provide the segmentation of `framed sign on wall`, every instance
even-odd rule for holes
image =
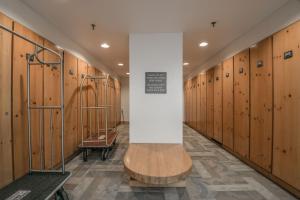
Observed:
[[[145,93],[148,94],[166,94],[167,92],[167,72],[145,72]]]

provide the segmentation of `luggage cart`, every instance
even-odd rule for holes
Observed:
[[[88,154],[88,150],[91,149],[100,150],[101,154],[101,160],[104,161],[108,158],[109,154],[113,147],[116,143],[117,135],[118,137],[118,132],[116,128],[116,122],[114,127],[108,127],[108,120],[109,114],[112,110],[112,105],[108,105],[107,99],[108,95],[108,85],[109,75],[95,76],[90,75],[86,74],[81,74],[82,79],[80,85],[80,114],[81,136],[81,142],[78,147],[82,152],[84,161],[87,161]],[[83,103],[83,95],[82,97],[84,83],[88,80],[94,80],[96,88],[95,97],[95,106],[84,106]],[[84,133],[83,112],[85,109],[89,113],[93,112],[91,111],[96,111],[96,115],[97,131],[96,133],[92,133],[86,138],[84,137]],[[105,94],[104,105],[98,105],[98,85],[99,80],[104,80],[105,90]],[[99,118],[99,111],[104,111],[105,125],[104,129],[100,129],[99,124],[100,123]],[[91,122],[90,124],[90,131],[91,129]]]
[[[62,187],[71,175],[70,172],[65,171],[64,148],[64,77],[63,58],[59,53],[49,48],[43,46],[11,30],[0,24],[0,28],[1,28],[21,38],[34,45],[35,49],[34,53],[26,55],[27,65],[27,108],[28,138],[29,172],[25,175],[0,190],[0,199],[13,200],[28,200],[45,199],[47,200],[52,198],[65,200],[69,197]],[[43,65],[55,68],[58,66],[60,67],[60,105],[47,106],[41,105],[33,105],[30,101],[31,98],[30,93],[30,71],[31,67],[35,67]],[[46,110],[50,111],[50,134],[52,139],[51,142],[51,169],[46,171],[43,160],[45,159],[42,153],[41,154],[40,161],[41,161],[39,170],[33,169],[32,162],[32,141],[31,118],[31,110],[38,110],[40,119],[40,129],[39,133],[40,145],[40,153],[43,152],[43,143],[44,137],[42,129],[43,123],[42,116],[44,111]],[[53,110],[60,110],[61,114],[61,170],[53,170]],[[39,58],[39,54],[46,51],[56,56],[60,61],[46,62]]]

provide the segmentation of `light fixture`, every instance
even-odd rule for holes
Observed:
[[[199,47],[204,47],[208,46],[208,42],[202,41],[204,42],[199,43]]]
[[[257,44],[254,44],[250,46],[250,48],[254,48],[257,47]]]
[[[129,71],[128,73],[127,71],[126,75],[130,75]]]
[[[190,64],[188,62],[184,62],[183,64],[184,66],[188,66]]]
[[[124,64],[122,63],[118,63],[118,66],[124,66]]]
[[[102,43],[101,46],[103,48],[109,48],[111,46],[106,43]]]

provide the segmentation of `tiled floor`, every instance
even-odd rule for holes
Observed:
[[[215,199],[230,200],[238,199],[243,200],[249,199],[258,200],[266,199],[271,200],[279,200],[296,199],[267,179],[262,176],[216,145],[188,127],[184,126],[184,146],[191,156],[193,161],[193,170],[187,180],[187,187],[179,189],[173,188],[132,188],[128,186],[128,177],[123,170],[122,159],[128,145],[128,125],[122,125],[119,127],[120,135],[117,148],[112,153],[110,159],[104,162],[100,160],[98,152],[92,152],[87,163],[82,161],[81,155],[76,158],[67,164],[67,169],[72,171],[73,175],[66,184],[65,187],[71,199],[96,200],[94,199],[113,200],[180,200],[211,200]]]

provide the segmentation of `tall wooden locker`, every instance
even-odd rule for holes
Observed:
[[[35,52],[35,46],[28,42],[16,36],[13,36],[13,137],[14,171],[15,178],[19,178],[28,172],[28,143],[27,120],[27,67],[26,54]],[[41,143],[40,144],[41,133],[39,135],[40,121],[44,112],[37,110],[33,110],[31,113],[31,121],[32,135],[33,169],[40,169],[42,164],[41,161],[42,152],[40,151]],[[31,97],[30,102],[34,105],[43,105],[43,65],[32,67],[30,72],[31,76]],[[39,36],[15,21],[14,25],[14,29],[17,33],[21,34],[42,45],[44,40]],[[41,54],[39,58],[44,58]]]
[[[211,69],[206,72],[207,78],[207,120],[206,124],[207,128],[207,135],[209,138],[213,138],[214,116],[214,69]]]
[[[192,128],[195,129],[196,129],[197,113],[197,87],[196,89],[197,83],[197,77],[196,77],[192,79],[192,111],[191,109],[192,115]]]
[[[44,146],[45,166],[46,170],[58,164],[61,160],[61,111],[56,109],[57,110],[44,110]],[[60,70],[61,70],[59,66],[55,67],[47,65],[44,65],[44,105],[49,106],[56,105],[60,105]],[[47,51],[44,51],[44,60],[47,62],[59,62],[59,57]],[[55,46],[55,45],[47,40],[44,40],[44,46],[56,51],[56,52],[60,52]],[[67,144],[69,140],[65,140]],[[65,147],[69,147],[66,144]]]
[[[249,101],[250,100],[249,93],[249,49],[247,49],[234,56],[234,151],[243,157],[249,158],[249,115],[250,111],[249,106],[250,106]]]
[[[79,59],[78,60],[78,68],[77,83],[78,109],[78,135],[77,139],[78,143],[81,143],[82,141],[82,132],[80,110],[80,84],[82,80],[82,76],[83,74],[87,74],[87,64],[83,61]],[[88,137],[88,114],[86,109],[84,109],[83,112],[82,116],[83,120],[83,137],[84,139]],[[87,82],[85,82],[83,86],[82,98],[82,102],[83,106],[87,106],[88,104],[88,97],[87,86]]]
[[[12,65],[11,61],[12,45],[12,34],[1,29],[0,30],[0,86],[0,122],[0,159],[0,188],[1,188],[11,182],[13,178],[12,153],[12,145],[11,114],[11,88],[12,84],[11,79],[11,75]],[[12,20],[0,13],[0,23],[9,28],[12,29]]]
[[[232,150],[233,150],[233,57],[232,57],[228,59],[226,59],[223,63],[223,145]]]
[[[256,46],[250,49],[250,79],[251,77],[250,85],[251,95],[250,132],[250,160],[268,171],[272,170],[271,169],[272,153],[272,138],[273,96],[273,77],[272,50],[272,38],[270,37],[257,44]]]
[[[192,85],[191,80],[188,80],[188,125],[191,126],[192,126]]]
[[[78,104],[79,96],[77,82],[78,82],[77,65],[77,58],[68,52],[66,50],[64,53],[64,91],[65,117],[64,121],[65,125],[65,145],[66,143],[65,152],[65,156],[69,156],[76,151],[78,144],[78,139],[77,134],[78,136],[80,124],[78,122],[78,112],[79,114]]]
[[[184,83],[184,89],[183,87],[184,93],[184,122],[187,123],[187,82]]]
[[[206,78],[206,74],[205,73],[201,73],[203,74],[200,74],[200,94],[201,92],[200,99],[200,132],[205,135],[206,135],[206,122],[207,108],[206,101],[207,97],[206,92],[207,94],[206,88],[207,82]]]
[[[96,89],[95,80],[93,79],[88,79],[87,82],[88,101],[88,106],[95,106],[96,104]],[[96,110],[94,109],[88,109],[88,135],[94,135],[96,132]],[[88,74],[92,76],[95,76],[96,72],[94,67],[90,66],[88,66]]]
[[[201,124],[200,119],[202,111],[201,110],[201,76],[199,73],[196,77],[196,92],[197,96],[196,103],[196,110],[197,108],[196,115],[196,130],[199,132],[201,132]]]
[[[217,141],[221,143],[222,143],[222,100],[222,75],[223,77],[222,70],[222,66],[221,64],[215,67],[214,76],[214,119],[213,138]]]
[[[300,61],[300,22],[297,22],[274,35],[273,39],[274,41],[273,45],[274,81],[274,133],[273,138],[273,168],[272,173],[297,189],[300,190],[300,135],[299,131],[300,129],[300,87],[299,85],[300,69],[299,65]]]

